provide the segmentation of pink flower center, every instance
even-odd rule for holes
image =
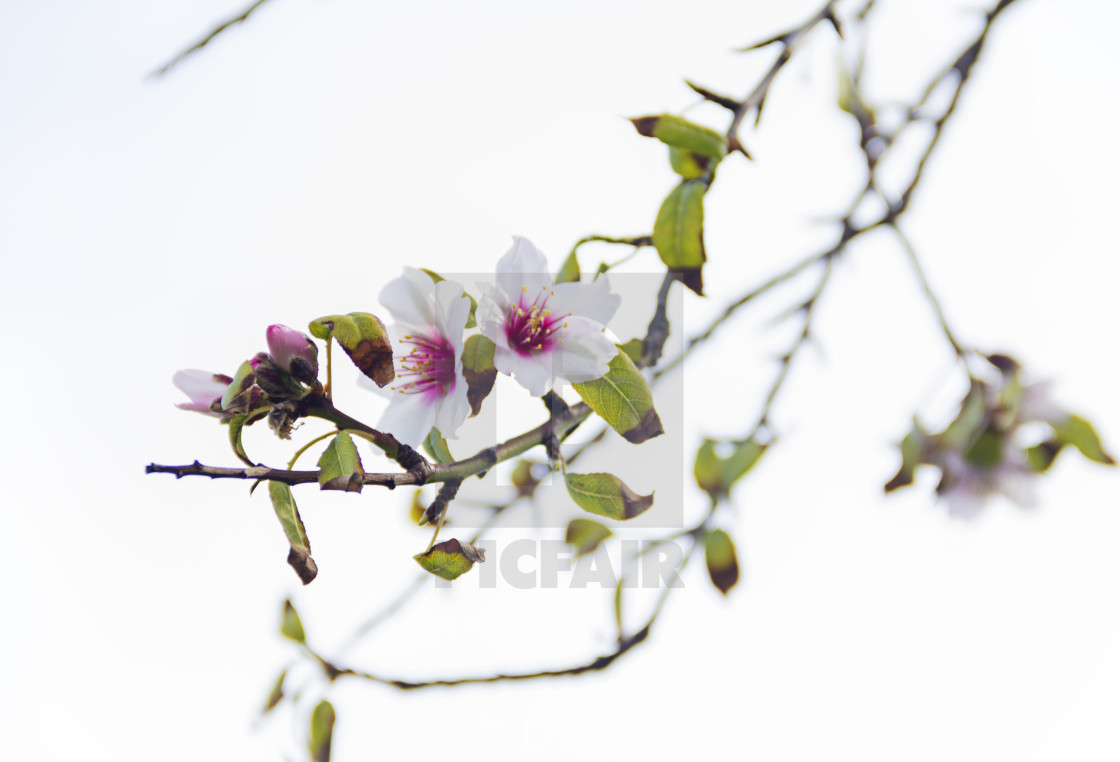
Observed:
[[[555,316],[547,308],[548,300],[554,293],[544,286],[531,303],[527,300],[527,287],[522,286],[522,293],[519,297],[517,303],[511,306],[505,325],[506,336],[509,347],[523,356],[529,356],[549,349],[555,344],[564,342],[556,333],[567,326],[566,318],[571,315]]]
[[[391,388],[395,391],[405,394],[423,394],[427,397],[438,398],[445,396],[455,386],[455,349],[448,340],[437,333],[433,336],[405,336],[401,343],[412,346],[409,352],[400,360],[397,375],[398,383]]]

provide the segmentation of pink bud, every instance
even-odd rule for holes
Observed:
[[[302,333],[283,325],[275,324],[268,327],[266,337],[270,355],[276,365],[297,379],[309,384],[314,382],[318,372],[317,357],[318,351],[316,345]]]
[[[202,370],[191,369],[177,371],[172,378],[173,384],[190,398],[190,403],[177,403],[177,407],[183,409],[221,417],[211,410],[211,404],[220,399],[228,386],[232,381],[231,377]]]

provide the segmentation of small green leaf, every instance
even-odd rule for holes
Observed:
[[[961,405],[961,410],[957,417],[939,436],[940,443],[948,450],[962,450],[976,440],[985,421],[987,412],[984,397],[984,389],[981,382],[973,381],[969,391]]]
[[[965,461],[981,469],[993,469],[1002,461],[1004,443],[1002,433],[989,427],[980,433],[964,453],[963,457]]]
[[[453,580],[470,570],[474,564],[484,562],[484,550],[453,538],[452,539],[435,545],[425,553],[417,554],[414,558],[425,570],[444,579]]]
[[[724,530],[715,530],[707,534],[705,538],[705,558],[710,578],[714,586],[724,595],[739,581],[739,569],[734,545],[729,535]]]
[[[674,188],[662,203],[655,220],[652,239],[662,261],[669,269],[677,274],[682,283],[699,295],[703,295],[702,267],[706,259],[703,237],[703,199],[708,185],[700,180],[684,180]]]
[[[565,477],[566,486],[570,495],[577,505],[588,512],[617,520],[627,520],[642,514],[652,506],[653,494],[642,496],[634,492],[616,476],[607,473],[574,474],[569,472]]]
[[[276,707],[285,696],[283,688],[286,677],[287,670],[283,670],[274,683],[271,689],[262,712],[262,714],[266,714]]]
[[[237,457],[243,462],[250,466],[256,465],[248,458],[242,443],[242,431],[249,417],[247,414],[235,414],[229,421],[229,438],[231,446]]]
[[[319,469],[318,480],[322,490],[332,490],[361,492],[363,485],[364,470],[358,452],[350,435],[341,431],[332,440],[319,459],[318,464]]]
[[[276,481],[269,481],[269,493],[274,509],[290,544],[289,556],[287,560],[305,585],[310,583],[317,576],[317,567],[310,555],[311,551],[307,535],[289,485]]]
[[[573,388],[588,405],[613,428],[631,443],[639,444],[664,432],[659,416],[653,406],[652,392],[635,364],[625,352],[620,351],[609,364],[608,374],[594,381],[573,384]]]
[[[256,381],[254,369],[249,361],[245,361],[239,367],[232,381],[223,394],[220,402],[223,412],[235,414],[248,414],[260,392],[254,393],[254,388]]]
[[[686,149],[669,146],[669,159],[672,170],[684,179],[697,179],[703,177],[714,162],[711,158]]]
[[[670,146],[687,150],[718,161],[727,154],[727,140],[725,136],[707,127],[694,123],[679,116],[670,114],[634,118],[630,120],[638,132],[644,136],[653,137]]]
[[[843,111],[852,115],[862,125],[875,123],[875,114],[873,109],[863,100],[852,76],[842,59],[841,59],[838,63],[838,84],[837,105]]]
[[[572,249],[562,264],[560,269],[556,276],[555,283],[575,282],[580,280],[581,276],[580,266],[577,257],[577,247]]]
[[[394,379],[393,352],[384,324],[376,317],[368,313],[355,312],[344,315],[333,315],[320,318],[309,323],[309,330],[317,339],[328,340],[332,335],[362,373],[373,380],[380,387],[384,387]]]
[[[464,344],[462,356],[463,374],[467,384],[467,395],[471,410],[471,417],[478,415],[483,401],[492,391],[497,373],[494,364],[495,345],[490,339],[480,334],[474,334],[467,338]]]
[[[716,499],[729,495],[733,485],[753,468],[765,452],[769,445],[760,443],[752,438],[746,440],[730,443],[734,447],[726,458],[721,458],[716,451],[717,443],[710,439],[705,439],[698,449],[694,464],[694,476],[699,486]]]
[[[414,524],[421,525],[427,508],[421,500],[423,493],[422,489],[417,488],[414,492],[412,500],[409,509],[409,518]]]
[[[299,616],[289,598],[284,603],[280,631],[283,636],[297,643],[302,644],[306,642],[305,632]]]
[[[477,326],[476,312],[478,304],[476,299],[470,294],[464,291],[464,295],[468,298],[471,304],[467,320],[464,326],[466,330]],[[426,274],[436,283],[446,280],[442,275],[426,268],[418,268]]]
[[[565,542],[573,546],[577,557],[592,553],[599,547],[601,543],[612,535],[612,531],[607,527],[599,522],[590,519],[576,518],[569,522],[565,536]]]
[[[310,720],[310,741],[309,746],[312,762],[329,762],[331,753],[333,730],[336,720],[335,710],[329,701],[323,700],[313,709]]]
[[[1066,422],[1054,428],[1060,441],[1074,446],[1087,458],[1095,462],[1108,465],[1115,465],[1116,461],[1111,455],[1104,451],[1101,441],[1093,426],[1085,419],[1075,415],[1070,415]]]
[[[636,364],[641,361],[644,350],[643,341],[636,338],[628,341],[618,346],[620,351],[624,353]]]
[[[430,431],[428,435],[422,443],[423,448],[428,455],[434,460],[440,463],[447,463],[454,462],[455,458],[451,454],[446,440],[442,435],[437,428],[433,427]]]
[[[1029,467],[1037,473],[1042,473],[1048,470],[1052,465],[1065,443],[1052,440],[1048,440],[1027,448],[1026,453]]]
[[[915,470],[920,463],[925,439],[925,434],[915,418],[911,430],[903,439],[900,446],[902,461],[899,472],[884,486],[884,491],[888,493],[913,483]]]
[[[623,616],[623,585],[625,578],[623,575],[618,581],[613,599],[613,609],[620,642],[624,631]]]

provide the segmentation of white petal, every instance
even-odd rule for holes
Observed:
[[[999,491],[1015,504],[1023,508],[1032,508],[1037,506],[1038,501],[1035,489],[1035,480],[1033,472],[1025,471],[1019,468],[1009,467],[1000,473],[997,484]]]
[[[442,400],[437,411],[434,424],[445,438],[457,438],[456,432],[466,419],[470,410],[467,394],[467,384],[460,372],[456,377],[453,387]]]
[[[175,387],[184,393],[194,402],[206,401],[207,405],[214,397],[221,397],[228,385],[214,378],[215,374],[209,371],[194,369],[178,370],[174,375],[172,381]]]
[[[609,362],[617,355],[618,349],[610,339],[603,333],[601,325],[594,320],[578,317],[571,317],[566,320],[566,327],[559,332],[564,341],[553,346],[552,351],[554,358],[553,363],[556,375],[572,383],[581,383],[601,378],[608,371]]]
[[[389,282],[382,290],[379,296],[379,302],[389,310],[395,321],[419,328],[436,328],[436,320],[434,305],[435,284],[427,274],[410,267],[405,267],[403,275]]]
[[[977,516],[987,501],[988,495],[972,492],[966,485],[961,484],[942,494],[941,498],[946,501],[949,515],[961,519],[971,519]]]
[[[434,297],[435,301],[435,313],[436,327],[440,334],[449,341],[455,347],[456,359],[460,356],[462,351],[464,327],[470,312],[470,300],[464,294],[461,285],[452,281],[445,280],[435,285]]]
[[[522,237],[514,236],[512,246],[499,260],[496,267],[496,277],[499,288],[505,293],[511,303],[522,293],[528,293],[535,297],[536,293],[552,285],[553,279],[548,272],[547,258],[531,242]]]
[[[1051,382],[1037,382],[1025,386],[1021,392],[1019,412],[1019,419],[1026,422],[1033,421],[1040,421],[1059,426],[1066,422],[1071,414],[1059,407],[1052,399]]]
[[[401,443],[417,448],[433,426],[437,413],[438,405],[430,404],[423,394],[408,394],[396,393],[392,399],[389,406],[384,412],[377,426],[378,430],[390,433]]]
[[[500,290],[489,284],[480,284],[481,294],[478,308],[476,312],[476,318],[481,333],[492,341],[501,349],[508,349],[508,343],[505,331],[505,321],[511,304],[504,299]]]
[[[524,356],[511,350],[496,348],[494,359],[495,369],[507,375],[511,375],[534,396],[541,396],[553,386],[554,375],[551,354]]]
[[[583,316],[604,325],[613,317],[621,302],[621,296],[610,293],[610,286],[606,274],[602,274],[593,282],[573,282],[553,285],[548,305],[553,314],[569,313],[574,316]]]

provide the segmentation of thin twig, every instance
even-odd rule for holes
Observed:
[[[229,28],[245,21],[257,10],[269,0],[256,0],[239,15],[230,19],[214,28],[211,32],[192,46],[181,52],[153,73],[154,76],[162,76],[187,57],[203,48]]]

